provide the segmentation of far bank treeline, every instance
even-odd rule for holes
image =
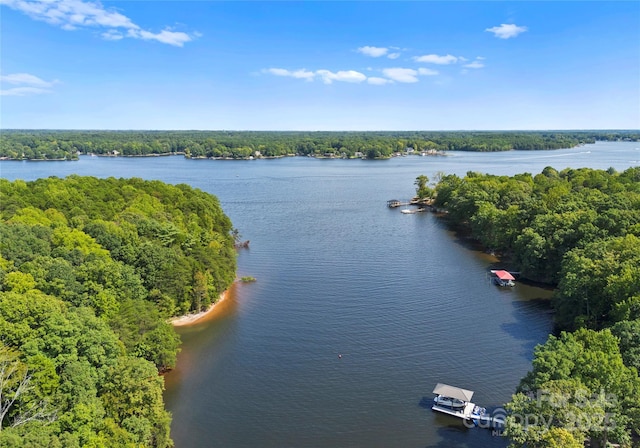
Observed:
[[[65,179],[51,178],[29,182],[0,180],[0,388],[0,446],[105,447],[173,446],[169,433],[170,415],[165,411],[162,397],[163,379],[158,373],[174,366],[180,340],[167,318],[207,308],[234,280],[236,261],[231,224],[215,197],[185,185],[172,186],[157,181],[71,176]]]
[[[465,228],[486,247],[495,250],[513,270],[521,271],[523,277],[557,286],[552,302],[561,334],[535,349],[532,371],[522,380],[519,390],[507,407],[513,413],[507,420],[507,434],[512,440],[512,447],[582,447],[585,440],[590,439],[594,446],[606,446],[607,442],[619,443],[622,447],[640,446],[640,259],[640,166],[619,173],[614,170],[574,169],[557,170],[548,167],[534,177],[528,173],[507,177],[470,172],[463,178],[453,175],[444,176],[436,187],[435,205],[448,210],[448,219]]]
[[[388,158],[397,153],[435,151],[482,151],[541,150],[568,148],[598,140],[621,141],[640,141],[640,134],[636,131],[588,131],[492,132],[433,132],[419,131],[385,132],[276,132],[244,131],[100,131],[4,130],[0,136],[0,158],[23,160],[76,160],[79,154],[134,156],[180,154],[194,158],[246,159],[250,157],[263,157],[304,156],[348,158],[361,157],[372,159]]]

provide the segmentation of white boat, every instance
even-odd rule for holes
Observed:
[[[494,278],[494,284],[498,285],[496,286],[500,286],[504,287],[507,286],[511,287],[515,286],[515,283],[511,280],[504,280],[496,278]]]
[[[466,402],[462,400],[455,398],[439,395],[434,398],[435,405],[448,408],[455,409],[462,409],[466,407]]]
[[[401,213],[406,214],[412,214],[416,213],[416,211],[411,209],[403,209],[402,208]]]
[[[432,392],[436,395],[432,409],[441,412],[460,417],[465,416],[470,416],[476,404],[470,402],[474,392],[469,390],[464,389],[444,384],[438,383]]]

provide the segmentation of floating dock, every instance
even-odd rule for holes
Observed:
[[[410,200],[402,200],[394,199],[386,201],[389,208],[395,208],[405,206],[415,206],[419,207],[414,212],[422,212],[430,210],[435,211],[432,204],[434,200],[430,199],[422,200],[418,198],[414,198]]]
[[[411,205],[411,202],[409,201],[403,201],[395,199],[393,199],[388,201],[387,202],[387,206],[390,208],[394,208],[402,206]]]
[[[504,426],[504,420],[500,417],[496,417],[484,414],[478,414],[474,413],[474,409],[478,407],[475,403],[468,402],[463,410],[458,411],[436,405],[432,405],[432,410],[465,420],[472,422],[477,426],[484,428],[492,428],[490,429],[501,428]]]

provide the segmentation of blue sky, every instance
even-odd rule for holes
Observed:
[[[640,1],[439,2],[423,1],[399,2],[312,2],[120,1],[97,2],[82,0],[0,0],[1,64],[0,128],[134,129],[341,130],[640,129]]]

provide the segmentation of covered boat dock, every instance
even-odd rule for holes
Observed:
[[[436,396],[432,410],[473,422],[484,427],[490,427],[494,428],[503,425],[504,421],[500,418],[496,418],[486,414],[486,409],[477,405],[471,401],[475,391],[469,390],[441,383],[437,383],[433,391]],[[460,400],[464,402],[464,406],[460,408],[438,404],[448,398]]]
[[[514,282],[515,278],[512,274],[505,270],[492,270],[491,273],[493,277],[495,283],[500,286],[515,286]]]
[[[438,383],[435,387],[433,391],[434,394],[447,397],[456,398],[463,401],[468,402],[473,398],[474,391],[469,390],[456,387],[448,385],[442,383]]]
[[[474,392],[470,390],[460,388],[441,383],[438,383],[432,392],[437,396],[432,407],[433,410],[461,418],[471,419],[475,404],[471,402]],[[454,408],[438,404],[438,400],[440,397],[457,399],[464,402],[464,408]]]

